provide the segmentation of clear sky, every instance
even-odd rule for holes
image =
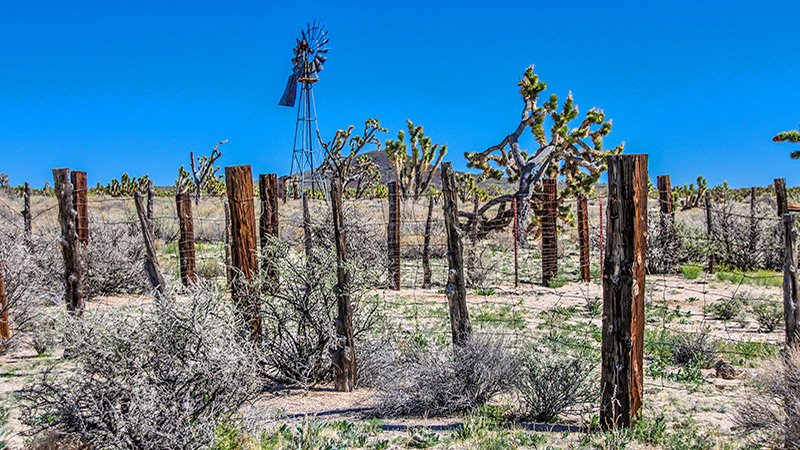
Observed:
[[[87,170],[90,186],[127,172],[135,177],[147,173],[160,185],[173,184],[179,165],[188,164],[190,150],[207,154],[216,142],[227,138],[220,165],[251,164],[255,173],[288,173],[297,112],[277,105],[291,68],[292,49],[301,28],[314,18],[324,21],[329,31],[331,50],[319,83],[314,86],[320,130],[324,138],[353,123],[359,130],[366,118],[377,117],[388,130],[380,140],[393,138],[408,118],[422,125],[435,142],[448,143],[454,167],[465,169],[464,151],[478,151],[498,142],[517,125],[522,106],[515,84],[530,63],[552,91],[562,98],[571,90],[582,113],[594,106],[603,108],[614,124],[607,147],[626,141],[626,152],[650,154],[650,175],[671,174],[673,185],[691,182],[701,173],[714,185],[726,180],[735,187],[768,184],[781,175],[792,185],[800,185],[800,162],[788,159],[793,145],[771,143],[774,134],[800,125],[800,11],[797,1],[589,1],[507,2],[503,1],[407,2],[217,2],[28,0],[3,2],[0,23],[0,171],[9,175],[14,186],[28,180],[36,187],[51,179],[53,166]]]

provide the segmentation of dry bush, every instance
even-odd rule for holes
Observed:
[[[756,208],[754,220],[749,219],[749,210],[745,213],[737,209],[734,202],[713,205],[712,212],[712,223],[714,231],[712,240],[714,252],[718,263],[734,268],[747,269],[764,268],[781,270],[783,262],[783,245],[782,226],[778,220],[774,219],[774,208],[761,205]]]
[[[497,272],[498,262],[497,258],[493,258],[494,251],[494,247],[484,240],[471,241],[467,240],[464,247],[464,267],[467,287],[483,289],[489,288],[493,280],[492,275]]]
[[[165,299],[136,308],[96,311],[82,320],[65,315],[63,327],[65,347],[70,355],[69,370],[54,365],[21,391],[22,422],[27,425],[31,434],[52,430],[62,433],[77,435],[96,448],[147,449],[193,449],[208,446],[214,441],[217,427],[241,406],[253,398],[262,387],[258,375],[258,348],[248,338],[245,327],[224,297],[224,293],[209,286],[201,286],[186,299]]]
[[[374,412],[380,416],[440,416],[474,409],[483,405],[496,395],[506,390],[517,369],[517,353],[506,347],[500,339],[488,337],[475,337],[462,347],[410,346],[398,353],[395,364],[384,369],[376,381],[378,404]]]
[[[584,414],[593,410],[599,398],[598,362],[588,354],[579,352],[571,352],[565,349],[557,349],[542,348],[532,352],[522,359],[520,372],[515,382],[527,415],[536,421],[553,422],[562,414]]]
[[[268,259],[274,266],[278,274],[277,285],[263,277],[252,291],[272,293],[251,299],[261,305],[263,321],[263,343],[266,354],[267,375],[277,382],[297,384],[306,387],[332,378],[332,364],[329,353],[335,342],[336,335],[334,318],[338,315],[336,296],[336,262],[329,212],[314,219],[312,224],[313,250],[309,260],[296,249],[302,245],[274,240],[269,244]],[[350,279],[350,298],[354,313],[353,325],[356,339],[381,325],[384,321],[378,296],[373,290],[386,284],[386,241],[366,216],[352,203],[345,210],[345,231]]]
[[[144,269],[145,252],[142,235],[138,223],[92,223],[90,227],[90,236],[89,243],[82,256],[86,269],[85,275],[87,283],[87,297],[90,298],[114,294],[143,294],[150,289]]]
[[[658,211],[649,211],[648,216],[648,226],[646,263],[648,273],[655,274],[669,274],[676,273],[680,265],[702,262],[706,261],[710,246],[706,237],[705,231],[691,224],[678,221],[672,222]]]
[[[761,369],[749,382],[749,393],[738,405],[734,415],[734,423],[740,432],[761,448],[780,448],[784,445],[788,448],[800,448],[800,395],[800,350],[793,349],[786,352],[785,357],[778,357],[764,362]]]
[[[83,439],[76,435],[61,433],[54,430],[49,430],[42,435],[25,444],[24,450],[90,450],[91,448]]]
[[[673,361],[677,364],[683,365],[690,364],[696,364],[704,368],[711,367],[715,362],[717,355],[717,345],[711,338],[707,329],[700,329],[696,331],[681,333],[675,337],[674,341],[669,343],[672,347],[673,357]]]

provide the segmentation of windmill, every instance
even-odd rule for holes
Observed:
[[[295,107],[298,84],[300,84],[300,97],[297,103],[297,118],[290,175],[291,183],[297,183],[296,187],[303,196],[308,187],[313,193],[316,189],[326,193],[324,180],[314,165],[322,163],[320,147],[315,144],[318,128],[312,86],[319,80],[318,73],[322,71],[328,49],[324,46],[328,43],[327,32],[323,25],[316,22],[308,24],[306,29],[301,31],[301,35],[294,50],[293,69],[279,103],[280,106]]]

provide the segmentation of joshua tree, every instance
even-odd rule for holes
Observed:
[[[398,140],[386,140],[386,151],[395,171],[396,178],[400,186],[403,198],[412,198],[416,201],[428,187],[432,177],[447,152],[447,145],[433,144],[430,137],[425,136],[422,126],[415,126],[411,121],[407,119],[408,132],[410,137],[411,155],[407,154],[407,145],[405,141],[405,134],[401,129],[398,133]],[[432,163],[436,154],[436,161]]]
[[[219,166],[214,167],[215,161],[223,155],[217,148],[229,141],[227,139],[217,143],[212,150],[211,156],[202,156],[197,158],[195,163],[194,151],[190,152],[191,168],[192,173],[190,174],[185,170],[183,165],[179,169],[179,177],[176,183],[176,191],[179,193],[194,191],[195,203],[199,204],[201,194],[204,193],[215,195],[221,195],[225,190],[225,184],[222,175],[216,175],[220,168]]]
[[[793,130],[780,133],[773,138],[773,142],[781,142],[800,143],[800,130]],[[789,156],[793,159],[800,159],[800,150],[794,150]]]
[[[554,94],[539,107],[539,96],[546,88],[546,84],[541,82],[530,65],[519,83],[520,93],[524,103],[521,119],[515,130],[500,142],[481,152],[465,153],[469,167],[483,170],[482,177],[491,177],[499,179],[505,174],[511,182],[518,182],[517,193],[497,197],[489,201],[478,210],[481,222],[495,228],[509,225],[514,210],[505,208],[516,196],[520,223],[527,224],[530,214],[530,202],[535,191],[539,189],[543,176],[555,177],[560,174],[566,177],[568,189],[586,189],[594,183],[605,168],[606,155],[621,153],[624,143],[613,150],[603,151],[603,139],[611,130],[611,120],[606,121],[604,111],[594,108],[590,109],[577,127],[571,129],[568,124],[579,116],[578,108],[574,104],[571,92],[559,110],[559,98]],[[530,154],[521,149],[518,140],[526,128],[530,129],[540,147]],[[518,237],[521,243],[526,244],[527,226],[519,226]],[[494,218],[487,220],[484,216],[493,206],[498,206],[498,212]],[[548,137],[544,127],[549,115],[552,123]]]

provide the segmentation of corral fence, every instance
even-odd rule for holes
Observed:
[[[262,326],[258,306],[249,303],[243,278],[253,278],[259,271],[277,277],[269,255],[270,240],[284,241],[309,256],[317,238],[310,231],[312,220],[322,220],[334,224],[331,235],[337,254],[337,330],[342,345],[334,354],[337,388],[351,391],[357,365],[353,355],[352,306],[347,295],[348,271],[345,233],[354,228],[371,234],[378,249],[373,265],[386,268],[385,285],[376,288],[405,295],[388,295],[384,303],[388,318],[421,326],[445,319],[455,346],[475,332],[519,338],[543,336],[519,324],[521,316],[542,317],[548,326],[547,338],[578,348],[600,338],[602,373],[601,423],[628,426],[640,410],[644,386],[644,348],[673,346],[664,336],[686,332],[665,322],[645,325],[645,302],[648,289],[683,289],[700,299],[732,297],[707,285],[678,287],[667,275],[695,265],[707,271],[766,268],[784,270],[782,275],[735,272],[740,286],[766,284],[782,278],[786,346],[797,341],[798,293],[795,215],[800,205],[788,201],[783,179],[775,180],[777,213],[771,199],[757,198],[753,189],[748,207],[733,201],[712,202],[708,195],[684,224],[677,221],[669,176],[659,176],[655,208],[648,209],[647,155],[610,156],[607,197],[559,199],[554,179],[546,181],[539,200],[543,208],[533,232],[540,245],[519,245],[516,216],[510,228],[478,236],[476,222],[468,229],[459,218],[459,202],[450,163],[443,166],[443,196],[404,200],[395,184],[389,183],[389,199],[345,200],[335,182],[328,198],[293,200],[280,193],[276,174],[260,174],[256,192],[250,166],[226,167],[227,195],[220,197],[177,194],[172,198],[156,197],[153,188],[133,198],[88,195],[86,172],[54,169],[55,197],[33,197],[28,183],[21,193],[0,198],[3,240],[57,240],[63,263],[62,272],[67,308],[80,314],[85,299],[94,295],[85,278],[93,263],[85,261],[93,236],[110,227],[141,241],[143,249],[128,255],[144,265],[150,286],[161,293],[167,280],[175,279],[188,286],[200,279],[224,279],[231,287],[233,297],[250,313],[253,337],[257,337]],[[527,288],[547,291],[555,304],[581,302],[602,316],[600,329],[582,329],[550,318],[555,308],[491,299],[493,291],[527,294]],[[0,338],[9,339],[9,308],[0,269]],[[719,354],[750,356],[735,338]],[[590,286],[602,284],[602,312],[598,311]],[[566,283],[584,283],[581,295],[560,289]],[[664,317],[682,312],[666,302],[660,307]],[[562,332],[586,334],[586,340],[567,340]],[[441,314],[442,296],[447,299],[447,313]],[[503,314],[482,314],[485,309],[503,310]]]

